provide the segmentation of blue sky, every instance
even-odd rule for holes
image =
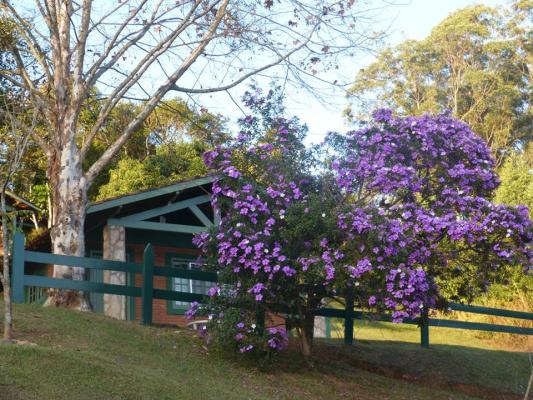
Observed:
[[[482,4],[490,6],[507,5],[506,0],[404,0],[401,5],[399,0],[396,6],[390,7],[380,18],[381,29],[389,27],[387,43],[393,46],[407,39],[422,39],[430,33],[431,29],[453,11],[474,4]],[[309,133],[308,142],[320,142],[326,133],[333,130],[344,131],[349,128],[345,123],[341,114],[347,103],[343,93],[339,91],[327,97],[327,105],[314,99],[310,94],[290,88],[287,92],[287,106],[289,115],[296,115],[309,125]],[[221,93],[199,99],[201,103],[208,107],[210,111],[221,113],[229,118],[232,123],[243,114],[232,102],[227,94]],[[353,69],[353,76],[360,69],[372,61],[372,55],[365,55],[353,60],[353,65],[344,67]],[[232,97],[237,101],[246,86],[242,86],[232,91]]]

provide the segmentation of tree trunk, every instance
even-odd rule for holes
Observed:
[[[87,200],[87,189],[79,155],[74,142],[70,145],[57,150],[57,156],[52,158],[49,164],[48,173],[52,189],[52,207],[51,212],[53,219],[51,231],[52,249],[53,253],[72,256],[84,256],[85,248],[84,228]],[[69,290],[50,290],[48,299],[45,305],[50,306],[59,306],[86,311],[91,309],[90,303],[84,292]],[[85,273],[85,268],[54,265],[53,278],[83,280]]]
[[[2,283],[4,294],[4,324],[3,339],[6,341],[11,341],[13,337],[13,324],[12,313],[11,290],[10,268],[9,251],[9,231],[8,226],[9,222],[6,214],[5,197],[2,192],[1,199],[1,211],[2,215],[1,219],[2,229],[3,263],[3,268],[1,276],[2,278]]]
[[[311,354],[313,346],[314,332],[314,316],[312,313],[308,312],[305,316],[303,323],[303,331],[306,344],[306,345],[309,349],[309,355]]]
[[[299,330],[298,328],[299,334],[301,352],[305,362],[312,368],[314,366],[311,358],[312,354],[313,343],[314,317],[313,315],[306,314],[301,322],[301,326]]]
[[[300,342],[300,346],[302,355],[306,363],[312,368],[313,364],[311,359],[313,343],[314,329],[314,316],[309,307],[304,307],[298,301],[297,306],[299,317],[299,326],[297,330],[299,336]]]
[[[311,366],[312,366],[311,358],[312,350],[312,343],[309,342],[305,330],[300,337],[301,343],[301,350],[305,361]]]

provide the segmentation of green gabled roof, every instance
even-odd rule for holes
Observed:
[[[170,185],[164,186],[117,197],[96,202],[90,204],[87,209],[87,214],[92,214],[110,209],[161,196],[179,192],[188,189],[212,183],[214,178],[211,176],[206,176],[184,181],[177,182]]]

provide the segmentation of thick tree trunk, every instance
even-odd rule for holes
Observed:
[[[299,317],[299,326],[297,330],[299,336],[301,353],[306,363],[312,368],[313,366],[312,359],[311,359],[313,343],[314,331],[314,316],[309,307],[306,307],[299,303],[298,302],[297,306]]]
[[[74,256],[84,256],[85,248],[84,228],[87,200],[87,187],[76,146],[73,142],[70,146],[58,150],[57,156],[50,160],[48,173],[52,189],[52,214],[54,218],[51,231],[52,249],[53,253]],[[61,306],[86,311],[92,309],[87,297],[83,292],[68,290],[50,290],[46,306]],[[85,268],[54,265],[53,278],[84,280]]]
[[[1,275],[4,294],[4,324],[3,339],[7,341],[11,341],[13,337],[13,324],[12,313],[11,290],[10,270],[9,249],[9,231],[8,227],[9,221],[6,215],[5,197],[2,193],[1,200],[1,209],[2,215],[1,219],[2,229],[3,265],[3,270]]]
[[[305,362],[312,368],[314,366],[311,358],[313,346],[314,316],[306,315],[303,320],[301,326],[299,330],[299,335],[301,352]]]

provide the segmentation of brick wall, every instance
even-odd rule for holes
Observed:
[[[154,324],[176,325],[185,326],[189,321],[182,315],[168,314],[167,300],[162,300],[154,299],[153,304],[153,320]],[[153,246],[155,258],[155,265],[160,266],[165,266],[167,253],[175,253],[194,256],[199,254],[197,250],[191,249],[170,247],[158,246]],[[144,246],[135,244],[129,244],[126,248],[133,252],[133,258],[136,263],[142,263],[143,258]],[[154,276],[154,288],[163,289],[167,289],[167,277]],[[141,298],[135,298],[135,316],[136,320],[140,320],[141,312]],[[136,274],[135,284],[139,288],[142,284],[142,278],[140,274]]]

